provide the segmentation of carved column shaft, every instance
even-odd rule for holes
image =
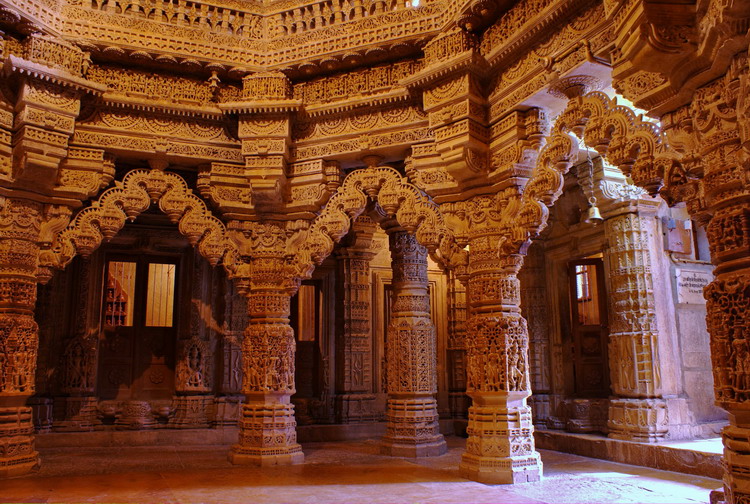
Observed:
[[[661,384],[657,326],[649,243],[649,215],[631,212],[607,218],[605,231],[610,247],[608,252],[610,296],[612,319],[610,326],[609,359],[611,366],[611,385],[613,393],[618,397],[610,400],[608,425],[610,438],[643,441],[657,441],[664,438],[669,428],[666,403],[661,397]]]
[[[726,502],[740,504],[750,502],[750,197],[748,173],[750,162],[750,106],[747,93],[750,88],[750,72],[746,55],[740,55],[735,60],[726,77],[709,84],[696,92],[690,111],[705,173],[701,181],[700,199],[688,200],[688,207],[700,211],[703,204],[711,215],[706,227],[712,261],[715,266],[714,279],[704,290],[707,303],[707,327],[709,331],[716,403],[729,413],[729,426],[722,431],[724,450],[724,485]]]
[[[417,242],[416,236],[403,231],[393,231],[389,235],[393,271],[391,317],[388,328],[386,344],[387,378],[388,399],[386,417],[387,421],[386,432],[382,442],[382,451],[389,455],[414,457],[440,455],[446,451],[446,444],[439,430],[437,404],[434,395],[437,391],[435,328],[430,318],[430,301],[427,274],[427,250]]]
[[[206,428],[209,424],[207,410],[213,401],[211,394],[213,386],[213,354],[208,339],[206,321],[212,319],[213,271],[206,261],[202,261],[198,252],[194,250],[194,256],[190,316],[190,339],[182,339],[178,341],[178,347],[175,377],[175,394],[173,398],[173,414],[169,422],[171,428]]]
[[[546,291],[546,283],[544,249],[542,245],[535,243],[530,249],[525,259],[525,265],[519,274],[521,285],[522,312],[527,321],[529,336],[529,372],[533,394],[530,399],[535,423],[544,425],[550,414],[551,370],[550,353],[549,308]]]
[[[448,328],[449,332],[447,352],[450,372],[449,383],[449,396],[451,415],[455,418],[466,418],[470,401],[466,393],[466,344],[467,296],[466,289],[451,271],[448,286]]]
[[[247,326],[247,299],[238,293],[234,284],[231,280],[225,280],[224,307],[222,334],[220,345],[221,350],[220,359],[220,381],[218,389],[220,396],[216,400],[216,425],[236,425],[243,398],[241,394],[242,390],[243,370],[242,342],[244,330]]]
[[[253,261],[253,275],[247,296],[249,321],[243,340],[243,392],[246,398],[241,415],[239,441],[230,451],[230,459],[233,463],[264,465],[299,463],[303,461],[304,456],[297,441],[294,408],[289,399],[295,392],[294,374],[295,364],[295,340],[289,317],[292,291],[280,279],[284,270],[283,258],[260,258]]]
[[[484,483],[515,483],[539,480],[543,469],[539,454],[535,451],[531,410],[525,401],[531,395],[528,366],[528,329],[520,311],[520,288],[517,276],[524,258],[520,255],[498,256],[499,235],[477,230],[470,238],[469,281],[468,286],[470,313],[466,328],[467,377],[467,394],[472,398],[467,431],[469,437],[459,468],[462,476]]]
[[[341,283],[341,294],[343,298],[343,326],[337,346],[337,355],[340,372],[337,385],[336,412],[338,421],[345,423],[355,421],[371,420],[376,413],[367,407],[373,405],[375,398],[373,393],[372,344],[372,329],[371,325],[372,307],[370,261],[374,254],[369,251],[347,248],[338,253],[339,276]]]
[[[31,408],[26,406],[27,399],[34,393],[35,387],[34,381],[38,346],[38,327],[33,315],[37,292],[36,277],[39,254],[39,238],[43,208],[41,204],[21,199],[6,199],[0,203],[0,477],[24,474],[34,469],[39,463],[38,453],[35,451]]]
[[[54,427],[55,431],[91,431],[97,420],[96,376],[97,372],[99,343],[98,324],[93,321],[92,306],[95,302],[91,297],[92,269],[91,261],[87,258],[80,260],[76,273],[77,281],[75,297],[81,303],[76,307],[74,335],[66,342],[63,357],[63,368],[61,388],[66,397],[59,399],[64,402],[64,418],[55,422]]]
[[[711,349],[716,403],[729,412],[729,426],[722,431],[724,450],[724,462],[726,470],[724,477],[725,499],[727,503],[750,503],[750,424],[750,210],[750,199],[746,192],[743,198],[728,198],[732,203],[717,210],[707,227],[712,259],[716,266],[714,281],[704,290],[707,301],[707,324],[711,339]],[[739,166],[734,175],[739,176],[740,172]]]

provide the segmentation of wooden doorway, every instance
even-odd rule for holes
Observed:
[[[574,261],[569,264],[572,340],[571,354],[574,379],[573,396],[583,398],[599,398],[608,397],[610,393],[610,384],[608,364],[608,337],[607,306],[603,262],[602,258],[588,258]]]
[[[99,372],[99,397],[103,399],[132,400],[168,399],[173,396],[176,346],[176,321],[179,286],[178,282],[179,256],[163,256],[107,254],[105,262],[102,315],[103,323],[103,339],[100,345]]]

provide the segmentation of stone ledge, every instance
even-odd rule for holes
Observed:
[[[229,445],[236,442],[238,438],[238,427],[228,427],[209,429],[167,429],[132,431],[109,430],[105,431],[81,432],[59,432],[40,434],[35,435],[37,447],[41,449],[71,447],[100,447],[123,446],[167,446],[171,445],[184,446],[217,445]]]
[[[721,458],[720,454],[656,444],[642,443],[612,439],[592,434],[578,434],[558,431],[542,430],[535,430],[536,449],[546,449],[617,462],[719,479],[723,476]]]
[[[165,446],[174,445],[185,446],[232,445],[238,441],[238,429],[235,425],[216,428],[196,429],[113,430],[78,432],[63,432],[39,433],[35,435],[36,446],[43,449],[72,447],[148,446]],[[385,422],[319,425],[297,426],[298,442],[343,441],[382,437],[385,433]],[[454,420],[440,419],[440,432],[444,435],[454,435]]]

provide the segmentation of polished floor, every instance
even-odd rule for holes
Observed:
[[[378,455],[377,440],[304,444],[306,464],[275,468],[233,467],[226,460],[226,446],[176,447],[52,448],[43,450],[44,464],[37,475],[0,481],[0,502],[215,503],[582,503],[709,503],[709,492],[722,486],[718,480],[610,462],[557,452],[541,450],[545,475],[540,483],[511,486],[488,486],[461,478],[456,469],[466,440],[448,437],[449,453],[432,459],[411,460]]]

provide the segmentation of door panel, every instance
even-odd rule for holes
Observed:
[[[584,398],[608,397],[609,393],[609,377],[607,353],[608,332],[606,302],[602,258],[577,260],[569,264],[570,292],[573,337],[572,348],[574,379],[574,396]]]
[[[176,300],[177,258],[154,257],[144,256],[135,260],[109,255],[106,261],[104,303],[104,340],[100,347],[99,392],[102,399],[132,400],[166,399],[173,396],[176,341],[176,332],[174,314]]]

